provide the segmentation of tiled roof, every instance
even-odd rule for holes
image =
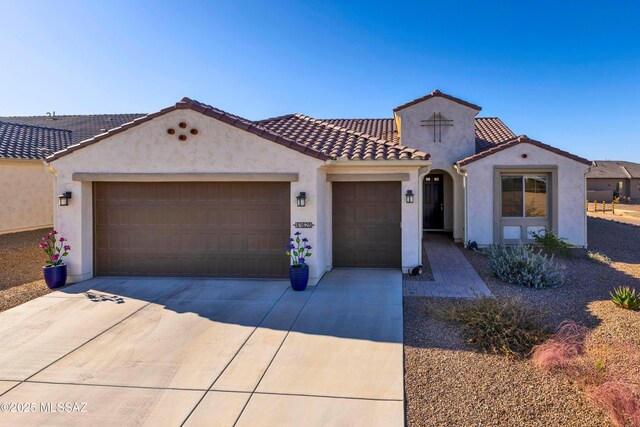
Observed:
[[[323,160],[327,160],[329,156],[306,145],[276,133],[264,127],[257,123],[226,112],[206,104],[185,97],[174,105],[163,109],[157,112],[148,114],[137,118],[131,122],[127,123],[74,145],[71,145],[62,150],[55,153],[47,158],[47,161],[53,161],[72,152],[98,142],[115,134],[119,133],[172,111],[183,109],[189,109],[198,112],[259,136],[307,155]]]
[[[569,158],[573,160],[585,164],[590,165],[593,163],[588,160],[551,146],[536,140],[532,140],[525,135],[521,135],[521,136],[497,145],[491,148],[456,162],[459,166],[463,166],[494,154],[519,144],[524,143],[528,143],[562,156]]]
[[[109,130],[120,126],[144,115],[140,113],[133,113],[131,114],[105,114],[83,115],[68,115],[44,116],[0,117],[0,121],[64,130],[71,131],[71,143],[74,144]]]
[[[475,118],[475,125],[476,147],[476,153],[479,153],[511,139],[515,138],[516,136],[498,117],[487,117],[485,118]]]
[[[479,106],[465,101],[459,98],[454,97],[443,93],[439,90],[436,89],[431,93],[425,96],[421,97],[397,107],[392,111],[396,112],[411,106],[427,100],[434,97],[441,97],[476,110],[480,112],[482,108]]]
[[[71,143],[71,132],[67,130],[53,129],[44,127],[4,122],[0,120],[0,158],[29,159],[43,159],[48,155],[67,146]]]
[[[395,120],[392,118],[382,118],[380,119],[322,119],[322,121],[365,133],[381,139],[396,143],[400,143]],[[501,143],[512,139],[517,136],[497,117],[484,117],[475,119],[476,152],[478,153]]]
[[[388,159],[403,160],[424,160],[430,158],[428,153],[406,147],[396,142],[392,142],[385,139],[342,126],[338,123],[331,123],[299,114],[293,114],[264,120],[257,123],[274,132],[324,153],[332,158],[346,158],[352,160],[384,160]]]
[[[606,161],[596,160],[590,172],[587,174],[587,178],[606,178],[619,179],[640,178],[640,164],[626,161]]]

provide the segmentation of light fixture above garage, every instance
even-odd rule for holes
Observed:
[[[297,207],[305,207],[306,203],[306,192],[300,192],[298,196],[296,197]]]
[[[68,191],[63,193],[58,196],[59,200],[59,206],[68,206],[69,202],[69,200],[72,196],[72,193]]]
[[[414,201],[414,195],[413,191],[409,189],[406,193],[405,195],[406,199],[406,203],[413,203]]]

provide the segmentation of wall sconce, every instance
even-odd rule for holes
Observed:
[[[300,192],[298,196],[296,197],[297,207],[305,207],[306,203],[306,192]]]
[[[69,202],[69,198],[70,200],[72,196],[72,193],[68,191],[63,193],[58,196],[59,200],[59,206],[68,206]]]
[[[406,199],[406,203],[413,203],[414,201],[414,195],[412,190],[407,190],[406,195],[405,193]]]

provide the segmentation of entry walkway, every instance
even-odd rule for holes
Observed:
[[[424,238],[423,243],[434,277],[434,281],[405,281],[403,285],[403,296],[459,298],[473,298],[493,295],[489,289],[468,261],[449,235],[437,233],[427,233]]]

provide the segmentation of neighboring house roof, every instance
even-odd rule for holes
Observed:
[[[43,159],[48,155],[67,146],[71,143],[71,132],[67,130],[54,129],[45,127],[11,123],[0,121],[0,158],[27,159],[32,160],[39,159]]]
[[[506,142],[496,145],[493,147],[469,157],[460,160],[456,162],[459,166],[463,166],[502,151],[511,147],[524,143],[531,144],[554,153],[584,164],[591,165],[591,161],[543,143],[539,141],[530,139],[525,135],[521,135],[521,136]]]
[[[69,115],[6,117],[0,117],[0,121],[63,130],[71,131],[71,143],[74,144],[132,121],[137,118],[145,115],[141,113],[134,113],[130,114],[104,114],[82,115]]]
[[[388,159],[403,160],[425,160],[429,158],[428,153],[414,149],[365,133],[344,127],[340,125],[298,114],[291,114],[284,116],[262,120],[257,123],[276,133],[298,141],[306,146],[309,146],[334,158],[346,158],[352,160],[384,160]]]
[[[143,123],[173,111],[181,109],[189,109],[219,120],[230,125],[252,133],[269,140],[300,152],[304,154],[324,160],[329,159],[328,155],[298,142],[275,133],[256,123],[236,115],[231,114],[206,104],[184,97],[183,99],[172,106],[163,109],[157,112],[148,114],[106,132],[65,148],[46,158],[49,162],[88,146]]]
[[[621,179],[640,178],[640,164],[626,161],[608,161],[596,160],[591,170],[587,175],[587,178],[598,178]]]
[[[476,110],[480,112],[482,108],[479,106],[465,101],[459,98],[454,97],[443,93],[439,90],[436,89],[431,93],[425,96],[421,97],[397,107],[392,111],[396,112],[411,106],[422,102],[434,97],[441,97]]]

